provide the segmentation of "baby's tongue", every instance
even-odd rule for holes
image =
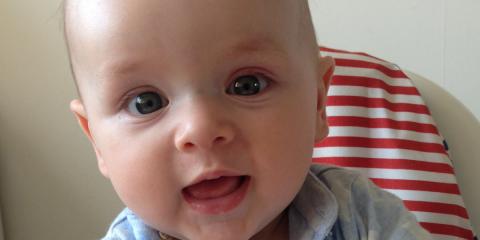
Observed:
[[[241,176],[230,177],[221,177],[217,179],[205,180],[201,182],[191,186],[187,187],[185,190],[188,194],[197,199],[204,200],[208,199],[221,197],[226,195],[236,190],[240,186],[241,182]]]

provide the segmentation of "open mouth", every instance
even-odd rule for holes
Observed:
[[[213,179],[204,180],[195,184],[186,187],[182,190],[182,194],[186,202],[195,210],[201,213],[212,215],[225,213],[237,207],[243,200],[247,192],[250,181],[250,177],[245,175],[243,176],[223,176]]]

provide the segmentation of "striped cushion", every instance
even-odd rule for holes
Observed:
[[[356,53],[321,47],[321,54],[335,58],[336,67],[328,95],[327,110],[330,133],[328,137],[315,145],[313,161],[317,163],[332,164],[358,170],[367,176],[380,187],[395,194],[403,200],[407,208],[413,212],[422,226],[433,234],[435,239],[474,239],[467,212],[456,181],[453,167],[443,143],[443,139],[435,125],[428,109],[412,82],[396,65],[363,53]]]

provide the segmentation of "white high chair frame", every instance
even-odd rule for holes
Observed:
[[[417,74],[411,72],[405,71],[411,79],[420,92],[434,119],[440,132],[446,140],[449,147],[449,154],[455,169],[456,178],[467,208],[474,232],[478,234],[480,230],[480,192],[476,183],[480,182],[480,175],[478,174],[480,170],[480,122],[462,103],[444,89],[433,82]]]

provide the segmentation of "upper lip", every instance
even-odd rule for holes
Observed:
[[[194,185],[203,181],[208,180],[216,179],[222,177],[228,177],[239,176],[243,176],[243,175],[237,172],[226,170],[216,170],[212,171],[209,171],[202,173],[196,177],[195,177],[193,181],[189,183],[186,187],[188,187]]]

